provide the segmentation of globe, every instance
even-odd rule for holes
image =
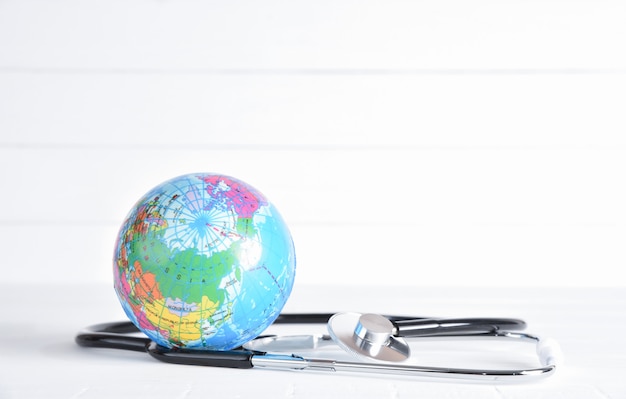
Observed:
[[[113,261],[115,291],[127,316],[138,328],[159,345],[170,348],[217,350],[233,349],[256,337],[276,319],[291,293],[295,275],[295,249],[288,227],[276,208],[257,190],[239,179],[217,174],[200,173],[180,176],[156,186],[141,198],[130,211],[122,225],[116,240]]]

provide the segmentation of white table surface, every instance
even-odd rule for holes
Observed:
[[[496,384],[355,374],[260,370],[238,370],[164,364],[140,353],[78,347],[73,341],[75,333],[86,325],[125,318],[111,287],[103,285],[77,286],[48,286],[34,285],[0,285],[0,300],[3,316],[0,324],[0,398],[114,398],[135,397],[158,398],[352,398],[398,398],[417,397],[440,398],[626,398],[626,385],[622,379],[626,367],[626,349],[623,340],[626,335],[626,288],[503,288],[499,289],[395,287],[372,288],[333,286],[296,286],[285,310],[293,312],[359,311],[410,314],[425,316],[486,316],[518,317],[526,320],[529,332],[559,340],[566,361],[553,376],[533,382]],[[467,347],[456,342],[424,344],[419,360],[433,365],[506,367],[534,365],[532,352],[523,347],[513,353],[498,352],[495,346],[469,342]],[[323,332],[323,326],[312,326],[309,331]]]

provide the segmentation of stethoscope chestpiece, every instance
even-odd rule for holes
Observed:
[[[376,314],[364,314],[348,312],[333,315],[328,322],[328,332],[337,345],[346,351],[362,358],[371,359],[387,362],[402,362],[410,358],[410,347],[404,339],[396,336],[396,328],[392,322],[384,316]]]

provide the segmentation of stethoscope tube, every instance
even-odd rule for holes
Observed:
[[[385,315],[398,329],[400,336],[426,336],[430,335],[441,336],[447,332],[453,333],[491,331],[495,329],[502,330],[523,330],[526,325],[524,321],[518,319],[488,318],[445,319],[421,318],[411,316]],[[103,323],[91,326],[78,333],[75,338],[76,343],[83,347],[92,347],[109,348],[145,352],[147,345],[151,342],[150,338],[127,335],[141,331],[130,321],[117,322]],[[336,314],[331,313],[284,313],[279,315],[273,324],[325,324]]]
[[[489,318],[459,318],[443,319],[420,318],[414,319],[391,320],[396,330],[395,335],[401,337],[415,337],[431,335],[442,336],[448,334],[454,334],[470,332],[490,332],[496,330],[522,330],[527,326],[524,321],[517,319]]]
[[[263,354],[263,352],[244,350],[218,351],[206,350],[188,350],[176,348],[166,348],[158,345],[149,338],[126,335],[141,332],[131,321],[105,323],[91,326],[78,333],[75,338],[75,342],[80,346],[84,347],[117,349],[141,352],[146,352],[156,359],[168,363],[218,367],[241,368],[253,368],[251,361],[253,355]]]
[[[543,343],[538,337],[528,334],[501,330],[500,326],[506,326],[510,329],[522,329],[526,325],[523,321],[515,319],[448,319],[444,321],[436,319],[388,316],[389,320],[402,331],[412,336],[421,335],[427,338],[478,338],[493,337],[534,342],[538,344],[537,349],[541,366],[536,368],[513,370],[479,370],[455,368],[427,367],[399,364],[371,362],[354,362],[325,359],[306,358],[295,355],[272,354],[263,351],[240,349],[228,351],[193,350],[181,348],[166,348],[156,344],[148,338],[128,335],[140,331],[130,322],[103,323],[89,327],[77,334],[75,340],[77,344],[83,347],[110,348],[146,352],[159,361],[176,364],[180,364],[247,369],[254,368],[361,372],[417,376],[422,377],[439,377],[486,380],[491,381],[513,380],[519,381],[520,377],[536,378],[551,375],[556,369],[556,349],[549,343]],[[325,323],[333,315],[321,313],[322,314],[283,314],[274,322],[280,324],[305,323]],[[428,328],[420,329],[427,334],[420,334],[415,331],[429,323],[439,323],[434,328],[439,329],[438,334]]]
[[[140,337],[129,335],[128,334],[141,332],[131,321],[123,321],[121,322],[112,322],[93,325],[82,330],[75,337],[75,342],[81,347],[104,348],[127,350],[141,352],[147,352],[147,346],[152,342],[149,337]]]

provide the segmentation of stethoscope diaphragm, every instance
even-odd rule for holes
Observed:
[[[395,336],[396,328],[390,320],[383,316],[376,314],[363,314],[351,312],[334,314],[328,321],[328,331],[334,342],[344,350],[359,357],[388,362],[402,362],[410,358],[410,348],[408,344],[403,338]]]

